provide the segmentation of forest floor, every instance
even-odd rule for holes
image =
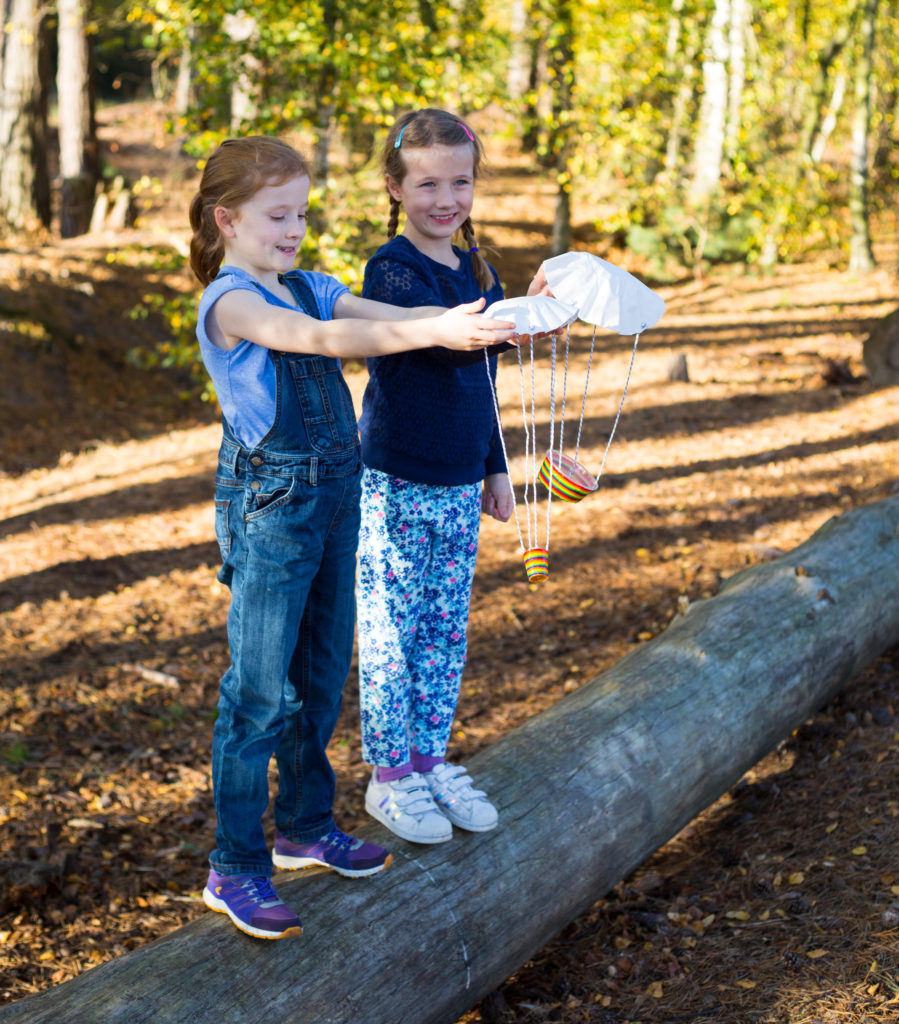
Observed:
[[[214,408],[180,397],[184,383],[175,373],[138,371],[126,357],[132,345],[153,338],[153,324],[125,318],[152,280],[184,289],[183,269],[162,270],[150,246],[186,240],[184,211],[197,171],[142,107],[106,112],[102,131],[108,158],[130,174],[147,176],[137,228],[114,235],[0,248],[0,510],[0,1002],[19,1000],[146,943],[206,912],[199,898],[214,830],[208,759],[218,680],[227,662],[224,623],[229,594],[217,581],[211,491],[219,430]],[[797,546],[833,515],[893,495],[899,487],[899,388],[872,390],[865,377],[860,345],[873,323],[897,305],[897,249],[879,244],[880,269],[862,279],[841,270],[839,258],[784,267],[765,277],[734,266],[659,286],[668,312],[641,340],[626,403],[599,492],[577,505],[553,504],[550,578],[538,587],[525,581],[515,525],[483,522],[467,670],[449,755],[463,761],[664,630],[682,600],[713,596],[724,577]],[[885,653],[719,800],[461,1019],[466,1024],[557,1022],[743,1024],[884,1024],[899,1018],[899,800],[899,648]],[[551,187],[510,156],[481,187],[476,222],[511,295],[521,293],[545,252],[552,209]],[[602,334],[597,343],[581,448],[582,461],[598,469],[627,373],[632,339]],[[360,757],[354,673],[331,750],[338,777],[337,819],[347,829],[362,824],[367,769]],[[505,356],[498,381],[514,480],[524,478],[518,363]],[[568,396],[583,391],[589,336],[573,331]],[[636,270],[624,253],[596,247],[601,234],[577,206],[577,243]],[[546,351],[537,367],[540,437],[548,433]],[[671,355],[686,355],[689,381],[668,380]],[[365,372],[351,365],[346,374],[359,405]]]

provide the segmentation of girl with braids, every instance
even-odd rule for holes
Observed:
[[[291,870],[319,864],[351,878],[375,874],[391,863],[387,850],[341,832],[333,818],[335,776],[325,752],[341,707],[341,695],[352,657],[361,460],[353,403],[340,369],[339,357],[363,357],[440,344],[469,351],[513,335],[500,322],[476,316],[482,302],[455,310],[398,308],[355,296],[329,275],[293,269],[304,234],[311,178],[306,160],[283,141],[259,136],[225,141],[207,161],[198,192],[190,204],[191,266],[205,288],[199,305],[197,331],[201,353],[223,410],[223,434],[216,477],[215,525],[223,562],[218,578],[232,590],[227,624],[231,663],[222,679],[212,746],[212,770],[217,829],[203,901],[252,936],[274,940],[301,933],[300,919],[278,896],[269,881],[274,866]],[[274,849],[267,848],[262,820],[269,801],[268,769],[272,757],[278,764]]]
[[[369,376],[360,419],[363,471],[357,607],[362,755],[374,768],[364,801],[368,812],[398,835],[412,842],[437,843],[451,839],[453,824],[469,831],[488,831],[498,824],[498,812],[462,766],[447,764],[445,757],[466,657],[466,633],[481,511],[505,522],[514,508],[483,353],[465,354],[434,348],[368,359]],[[438,109],[423,109],[403,115],[390,130],[383,152],[383,168],[390,201],[389,238],[366,266],[362,296],[402,306],[425,304],[449,306],[484,298],[488,305],[504,296],[495,271],[480,255],[470,214],[483,151],[475,132],[459,117]],[[497,353],[511,346],[500,344],[488,348],[490,374],[495,378]],[[533,280],[528,294],[548,291],[542,278]],[[401,209],[406,216],[401,234],[397,235]],[[458,234],[464,247],[452,244]]]

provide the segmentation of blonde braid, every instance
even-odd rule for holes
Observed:
[[[494,286],[495,279],[488,264],[480,254],[470,215],[462,224],[460,229],[471,254],[473,270],[477,281],[482,290],[486,292]]]

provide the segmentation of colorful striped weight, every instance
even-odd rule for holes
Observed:
[[[548,578],[548,564],[549,554],[547,549],[537,547],[531,548],[524,552],[524,562],[526,571],[529,581],[534,582],[539,582]]]
[[[554,496],[566,501],[574,503],[597,489],[597,482],[587,470],[568,456],[556,451],[547,451],[538,473],[539,480]]]

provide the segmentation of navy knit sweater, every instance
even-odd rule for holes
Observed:
[[[438,347],[367,359],[369,377],[359,422],[364,465],[413,482],[448,486],[477,482],[489,474],[506,471],[483,352],[461,353]],[[461,265],[456,271],[420,253],[404,236],[398,236],[381,247],[366,266],[362,296],[404,307],[431,305],[450,307],[485,296],[487,305],[504,297],[494,269],[494,287],[483,293],[474,275],[470,253],[456,249]],[[512,346],[502,344],[488,348],[491,375],[495,378],[497,353]]]

